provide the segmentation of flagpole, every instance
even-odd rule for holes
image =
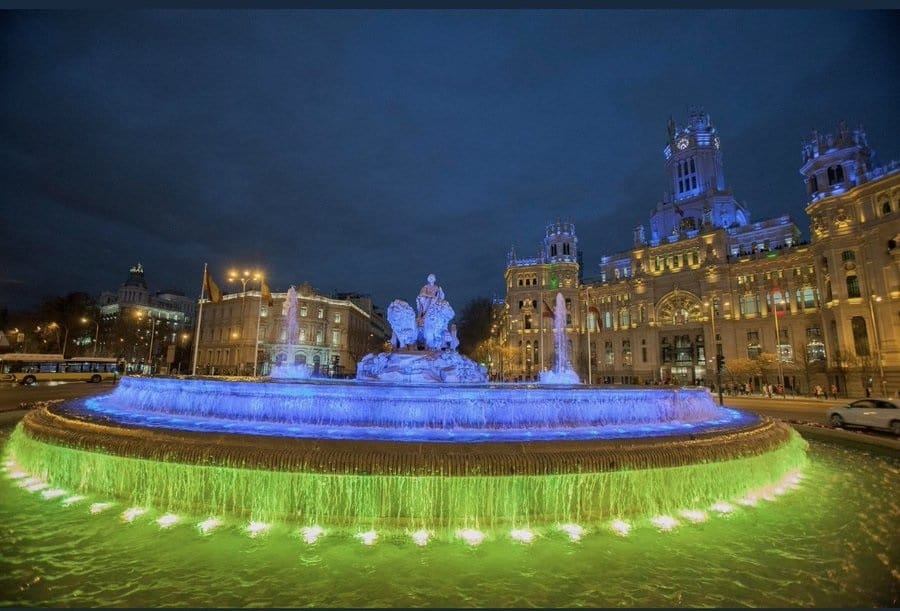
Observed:
[[[589,287],[585,286],[586,313],[587,335],[588,374],[588,384],[592,385],[592,374],[591,351],[591,321],[590,308]]]
[[[202,319],[203,303],[206,284],[207,272],[207,263],[204,263],[203,280],[201,286],[201,290],[199,302],[199,309],[195,331],[194,346],[194,351],[192,369],[192,376],[196,376],[197,362],[198,351],[199,347],[200,327]]]

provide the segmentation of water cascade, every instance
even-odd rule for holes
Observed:
[[[576,372],[572,369],[568,355],[568,339],[565,332],[567,324],[567,314],[565,300],[562,293],[557,293],[554,314],[553,334],[554,340],[554,362],[551,370],[539,372],[539,381],[544,384],[580,384],[581,380]]]
[[[291,286],[288,291],[282,310],[283,322],[283,330],[285,334],[286,356],[285,362],[273,366],[270,377],[276,379],[291,379],[296,380],[307,379],[311,376],[311,371],[307,364],[295,364],[295,348],[297,344],[299,333],[299,325],[297,317],[297,295],[295,287]]]

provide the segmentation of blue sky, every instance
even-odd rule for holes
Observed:
[[[115,290],[135,263],[143,263],[151,289],[173,288],[198,295],[204,261],[225,290],[224,271],[236,265],[263,268],[274,292],[307,281],[320,290],[369,292],[382,307],[397,297],[410,301],[432,271],[458,312],[471,297],[502,295],[506,252],[514,245],[519,256],[535,255],[545,226],[559,217],[575,222],[589,277],[602,255],[629,249],[634,225],[645,222],[666,188],[663,153],[668,116],[683,124],[691,104],[708,111],[722,138],[726,181],[756,220],[788,212],[808,235],[799,143],[814,129],[831,133],[840,120],[866,126],[878,162],[900,158],[900,48],[894,13],[876,11],[650,10],[336,10],[240,11],[7,12],[0,14],[0,156],[0,201],[6,221],[0,259],[0,304],[17,311],[64,292]]]

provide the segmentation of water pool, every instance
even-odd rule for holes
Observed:
[[[637,524],[626,537],[607,529],[587,533],[576,543],[555,529],[535,530],[536,538],[529,545],[500,535],[473,547],[461,540],[433,542],[419,547],[408,537],[383,538],[368,546],[350,533],[326,533],[313,545],[305,543],[296,526],[274,525],[266,533],[251,537],[243,523],[225,523],[205,535],[187,519],[164,529],[157,521],[162,513],[151,510],[126,522],[123,504],[92,514],[90,497],[65,506],[61,498],[45,499],[41,491],[29,492],[7,477],[0,478],[0,605],[19,607],[744,607],[896,607],[900,601],[900,463],[899,459],[812,440],[804,478],[797,489],[753,507],[737,506],[727,515],[712,514],[702,524],[681,520],[681,526],[665,532],[649,523]],[[0,443],[5,443],[12,427],[0,430]]]

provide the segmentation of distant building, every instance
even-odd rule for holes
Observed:
[[[874,168],[864,129],[849,130],[841,123],[837,136],[815,134],[802,148],[802,173],[810,196],[805,210],[811,224],[810,243],[800,242],[800,231],[789,215],[754,222],[747,207],[736,200],[724,177],[720,137],[706,112],[692,110],[684,127],[670,120],[664,155],[668,194],[652,208],[648,226],[637,226],[631,250],[602,257],[594,277],[584,279],[574,224],[558,221],[546,227],[543,245],[534,258],[518,258],[513,250],[507,255],[505,304],[495,313],[495,345],[505,348],[492,357],[494,377],[533,379],[553,363],[552,309],[557,291],[565,297],[571,361],[586,382],[633,384],[715,384],[717,355],[725,362],[722,385],[784,383],[788,391],[807,392],[816,385],[856,395],[868,392],[895,394],[900,390],[900,247],[900,164]],[[759,374],[735,373],[750,360],[759,367]]]
[[[351,293],[330,297],[318,294],[307,282],[297,287],[298,301],[297,313],[299,334],[291,348],[285,335],[284,304],[288,293],[272,293],[272,306],[263,300],[260,291],[249,291],[223,295],[221,302],[204,301],[200,325],[200,336],[197,360],[197,373],[207,375],[252,375],[254,366],[254,351],[257,351],[256,370],[259,375],[267,375],[274,364],[307,364],[315,375],[341,377],[355,375],[356,363],[369,352],[380,351],[384,338],[383,328],[384,320],[367,296]]]
[[[148,371],[152,363],[153,372],[167,372],[171,368],[185,372],[190,364],[190,349],[196,304],[196,299],[187,297],[181,292],[169,289],[151,292],[147,286],[143,266],[139,263],[129,270],[129,276],[116,292],[102,292],[98,301],[100,312],[98,354],[121,357],[133,371]]]

